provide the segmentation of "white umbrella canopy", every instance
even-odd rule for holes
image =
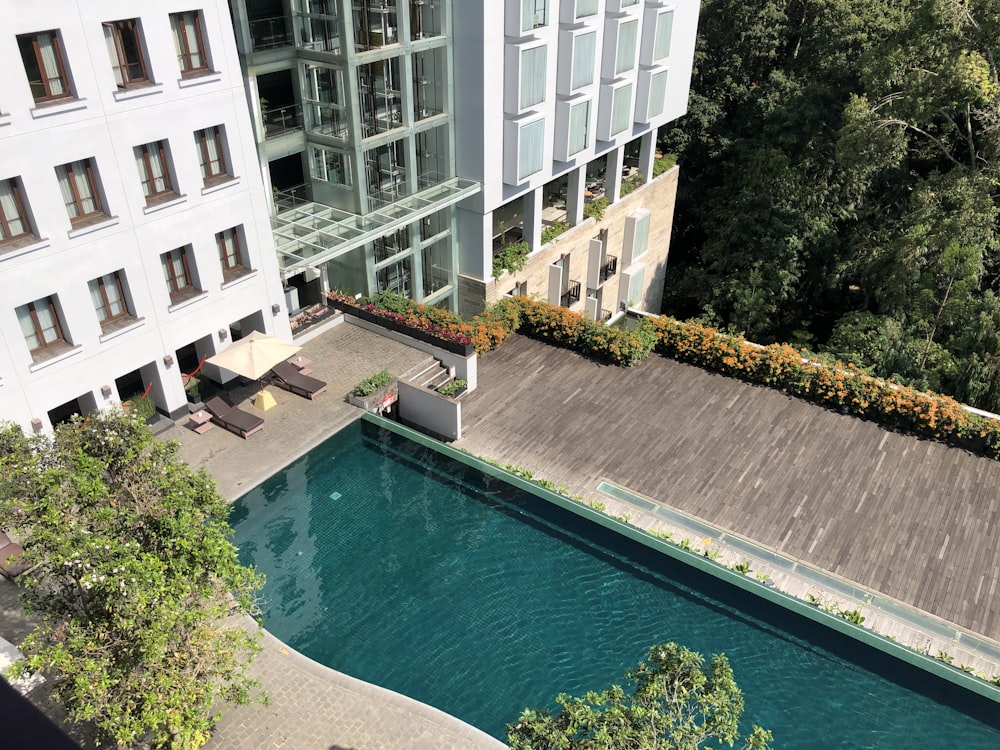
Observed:
[[[292,344],[276,337],[253,331],[249,335],[234,343],[225,350],[207,359],[206,362],[229,370],[249,379],[259,380],[277,363],[289,358],[301,350],[301,346]]]

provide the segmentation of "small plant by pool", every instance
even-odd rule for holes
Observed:
[[[703,654],[726,653],[746,700],[745,720],[773,730],[775,748],[1000,748],[996,705],[693,569],[432,451],[366,423],[356,423],[268,480],[237,503],[232,516],[241,556],[267,574],[265,626],[281,639],[321,663],[436,706],[499,738],[525,707],[543,705],[560,692],[579,694],[611,684],[653,644],[673,640]]]

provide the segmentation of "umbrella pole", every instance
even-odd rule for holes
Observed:
[[[259,388],[259,392],[253,399],[254,405],[261,410],[266,411],[277,405],[273,396],[264,387],[262,379],[258,379]]]

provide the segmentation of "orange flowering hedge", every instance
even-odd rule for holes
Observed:
[[[655,350],[662,355],[748,381],[777,388],[787,393],[895,428],[970,449],[996,459],[1000,459],[1000,422],[971,413],[950,397],[922,391],[874,377],[855,369],[853,365],[831,367],[805,361],[799,352],[785,344],[759,346],[746,342],[742,337],[723,334],[711,328],[694,323],[684,323],[665,316],[653,319],[657,340]]]

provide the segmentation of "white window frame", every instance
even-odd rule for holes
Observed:
[[[524,182],[532,176],[544,170],[546,161],[545,146],[545,117],[539,116],[517,120],[509,120],[504,122],[504,182],[511,185],[518,185]],[[532,163],[526,172],[522,156],[526,138],[526,128],[535,131],[540,126],[542,130],[540,139],[541,151],[537,163]]]
[[[560,161],[570,161],[578,154],[585,152],[594,145],[594,100],[590,97],[578,97],[572,100],[557,102],[556,113],[556,134],[554,146],[553,159]],[[574,143],[574,114],[579,111],[579,107],[586,107],[586,130],[582,146]]]
[[[527,42],[506,45],[504,71],[504,96],[505,112],[512,115],[520,115],[532,110],[545,101],[547,89],[548,44],[540,39]],[[532,96],[526,98],[525,76],[533,74],[529,62],[537,58],[539,48],[544,51],[539,54],[544,58],[544,63],[541,67],[541,80],[534,79],[530,81]],[[535,72],[537,77],[537,65]]]
[[[604,141],[612,141],[617,137],[629,131],[633,120],[632,99],[634,84],[627,79],[613,84],[603,85],[600,91],[598,112],[597,139]],[[628,96],[628,115],[622,128],[617,126],[623,124],[614,122],[615,106],[621,96]]]
[[[644,124],[662,119],[667,110],[667,97],[669,90],[669,70],[665,67],[659,66],[655,68],[639,70],[635,108],[635,122]],[[659,100],[659,109],[655,108]]]
[[[660,8],[647,8],[643,16],[642,33],[639,61],[641,65],[651,66],[668,61],[672,50],[672,42],[676,25],[675,6],[669,6]],[[661,36],[664,32],[663,23],[667,24],[666,53],[659,46],[664,43]],[[664,20],[669,17],[669,21]]]
[[[583,90],[597,81],[599,46],[599,35],[595,28],[585,26],[580,28],[560,31],[558,50],[557,81],[557,93],[568,96]],[[589,67],[581,49],[583,37],[590,37],[592,45],[592,53],[589,57]],[[578,77],[578,73],[589,68],[590,75],[588,80]]]
[[[607,80],[612,80],[626,75],[636,67],[640,37],[639,21],[637,17],[629,16],[624,18],[608,18],[605,22],[604,41],[602,54],[601,77]],[[631,52],[622,46],[631,39],[632,45]]]

